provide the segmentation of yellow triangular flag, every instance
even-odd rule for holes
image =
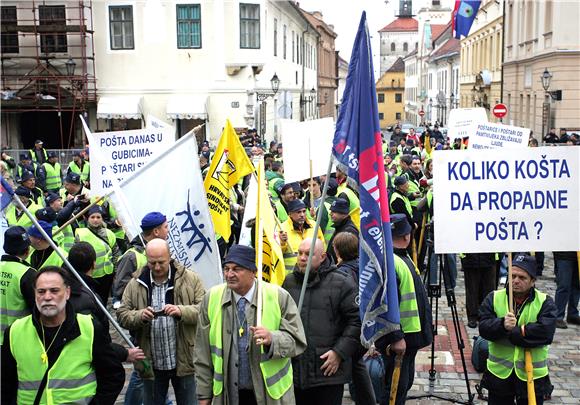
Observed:
[[[208,172],[204,181],[204,186],[208,201],[210,212],[216,233],[220,234],[227,242],[231,234],[230,211],[230,190],[240,179],[254,171],[254,168],[243,147],[229,120],[227,122],[210,165]]]

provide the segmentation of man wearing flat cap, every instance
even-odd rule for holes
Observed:
[[[280,238],[286,271],[288,273],[293,271],[297,260],[298,247],[304,239],[314,237],[314,223],[307,218],[306,213],[306,206],[302,200],[296,199],[288,202],[288,210],[289,218],[281,225]],[[324,237],[321,229],[319,227],[317,237],[324,245]]]
[[[45,178],[44,170],[41,166],[34,162],[32,160],[29,152],[25,152],[20,154],[20,160],[16,168],[16,175],[15,180],[20,183],[22,178],[23,173],[27,171],[31,172],[38,178],[42,180]]]
[[[390,218],[398,296],[400,317],[400,330],[396,330],[378,339],[375,346],[383,355],[385,362],[386,393],[390,390],[396,355],[402,356],[400,375],[395,404],[405,404],[407,393],[413,385],[415,368],[415,359],[418,350],[431,344],[433,337],[431,319],[431,311],[425,288],[415,266],[406,250],[411,240],[412,229],[404,215],[400,214],[392,214]]]
[[[274,201],[275,203],[277,215],[280,222],[285,222],[288,218],[288,204],[292,201],[296,199],[296,194],[299,190],[299,186],[298,183],[291,183],[283,184],[283,182],[279,182],[276,186],[276,191],[280,198]]]
[[[13,200],[10,205],[5,210],[5,217],[9,226],[20,226],[27,228],[31,226],[32,222],[23,209],[22,211],[20,207]],[[14,192],[16,196],[33,215],[41,206],[34,203],[32,194],[29,189],[19,185]]]
[[[36,272],[26,261],[29,253],[30,243],[26,230],[20,226],[8,227],[4,234],[4,242],[3,247],[5,254],[1,256],[0,266],[0,346],[3,342],[4,330],[15,321],[29,314],[34,306],[35,301],[34,288],[34,279]]]
[[[353,234],[358,238],[359,232],[349,215],[349,203],[340,197],[332,202],[330,209],[330,216],[333,224],[334,232],[329,240],[326,253],[331,259],[333,263],[337,263],[336,255],[334,251],[333,244],[334,238],[340,233],[345,232]]]
[[[202,405],[249,405],[253,404],[276,405],[295,405],[291,358],[302,353],[306,347],[306,339],[302,323],[295,303],[287,292],[274,284],[261,282],[259,288],[256,278],[255,249],[235,244],[229,251],[223,263],[224,276],[226,283],[213,287],[203,299],[197,329],[195,351],[195,363],[198,403]],[[257,323],[258,292],[261,291],[262,306],[261,323]]]
[[[481,385],[489,390],[489,403],[504,404],[510,403],[527,404],[527,374],[525,368],[525,352],[530,351],[532,356],[533,376],[537,404],[543,404],[544,394],[551,392],[548,365],[548,352],[554,336],[556,319],[556,307],[553,299],[534,287],[537,274],[537,266],[535,258],[526,254],[516,254],[512,262],[512,283],[513,297],[510,297],[507,287],[490,293],[485,299],[479,309],[480,322],[479,327],[480,336],[489,341],[489,356]],[[509,300],[513,301],[513,313],[510,309]]]

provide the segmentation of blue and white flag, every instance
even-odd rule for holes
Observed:
[[[365,11],[363,12],[354,44],[344,93],[333,142],[333,153],[340,167],[348,174],[350,184],[358,188],[360,200],[360,229],[359,290],[362,325],[361,341],[367,347],[384,335],[400,328],[397,285],[394,264],[389,212],[389,201],[386,187],[382,149],[382,142],[379,124],[377,102],[371,50]]]
[[[474,21],[481,3],[481,0],[457,0],[454,8],[452,19],[455,32],[455,38],[460,39],[462,34],[465,37],[467,37]]]
[[[136,237],[141,231],[139,224],[141,219],[149,212],[158,211],[166,216],[169,227],[168,241],[171,252],[171,256],[186,267],[196,272],[201,278],[206,289],[223,282],[219,253],[212,222],[210,216],[198,159],[194,157],[198,155],[196,137],[191,133],[180,139],[169,149],[159,154],[131,177],[120,182],[119,187],[111,196],[113,202],[130,238]]]

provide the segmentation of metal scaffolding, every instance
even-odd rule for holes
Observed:
[[[92,1],[61,1],[57,3],[31,0],[33,1],[3,1],[0,35],[2,41],[1,54],[1,101],[2,113],[47,112],[58,112],[60,124],[60,140],[63,148],[69,147],[73,136],[76,119],[70,120],[70,128],[63,128],[62,112],[71,112],[73,117],[87,110],[97,102],[94,56],[92,9]],[[69,145],[64,144],[66,130]]]

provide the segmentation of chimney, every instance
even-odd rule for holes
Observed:
[[[320,20],[324,19],[323,18],[323,16],[321,12],[319,11],[313,11],[312,14],[314,17]]]

